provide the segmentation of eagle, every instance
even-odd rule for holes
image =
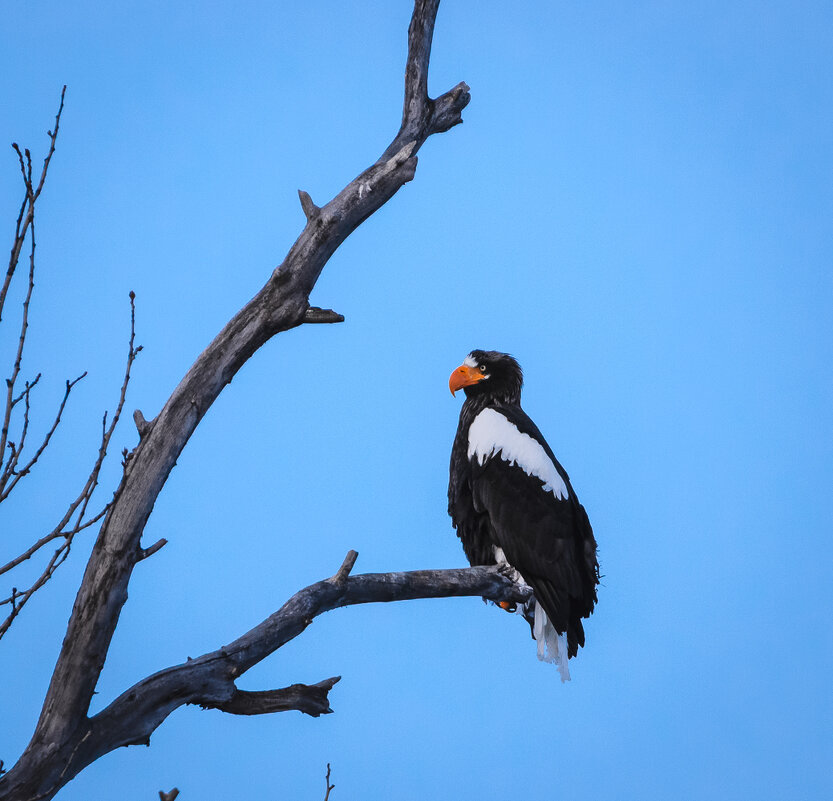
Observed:
[[[451,453],[448,498],[448,512],[470,565],[505,565],[515,579],[532,587],[534,598],[519,610],[530,624],[539,659],[556,664],[563,682],[570,679],[568,661],[586,641],[582,620],[590,616],[596,603],[599,572],[596,541],[586,512],[577,497],[568,476],[534,422],[521,407],[522,369],[513,356],[495,351],[473,350],[448,379],[452,395],[462,388],[466,395]],[[508,611],[516,611],[509,604],[500,604]]]

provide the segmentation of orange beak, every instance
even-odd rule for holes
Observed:
[[[486,376],[478,369],[470,367],[464,364],[454,370],[451,375],[449,381],[449,388],[453,396],[459,390],[463,388],[474,384],[482,380]]]

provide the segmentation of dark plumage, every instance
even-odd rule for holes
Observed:
[[[471,565],[489,565],[506,561],[532,589],[547,619],[533,607],[523,610],[538,642],[539,657],[558,663],[563,680],[569,677],[567,662],[585,642],[582,618],[590,617],[597,599],[596,589],[599,579],[596,543],[585,509],[578,500],[567,476],[540,431],[519,405],[524,375],[514,357],[494,351],[474,350],[452,374],[449,385],[453,393],[462,387],[466,394],[451,454],[448,510]]]

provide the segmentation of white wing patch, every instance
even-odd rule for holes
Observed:
[[[468,437],[468,459],[476,455],[481,466],[494,455],[498,455],[510,464],[516,464],[531,476],[536,476],[544,482],[543,490],[551,492],[556,498],[565,500],[569,497],[567,487],[543,447],[533,438],[522,432],[501,413],[488,407],[480,412],[470,426]]]

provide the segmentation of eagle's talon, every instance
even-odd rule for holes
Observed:
[[[509,579],[515,583],[517,583],[517,572],[512,566],[505,562],[497,564],[499,574]]]

